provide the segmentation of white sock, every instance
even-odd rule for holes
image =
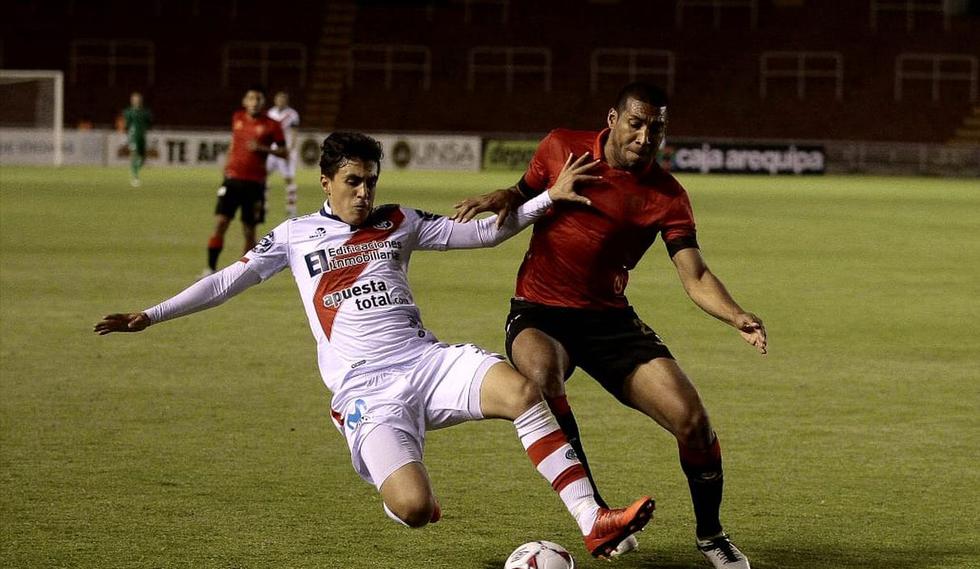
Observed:
[[[513,422],[522,443],[536,469],[550,483],[577,522],[583,534],[587,535],[592,529],[599,508],[584,469],[545,402],[541,401],[527,410]]]

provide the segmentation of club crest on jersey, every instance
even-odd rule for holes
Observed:
[[[444,216],[437,214],[422,210],[416,209],[415,211],[420,217],[424,221],[434,221],[439,219]]]
[[[266,252],[270,250],[274,244],[274,232],[268,232],[251,251],[261,254]]]
[[[372,227],[379,230],[386,231],[391,229],[394,227],[394,223],[389,220],[384,220],[373,225]]]

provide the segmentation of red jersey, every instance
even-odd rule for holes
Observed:
[[[559,129],[551,132],[539,145],[519,185],[524,194],[534,194],[546,190],[556,179],[570,153],[580,156],[587,151],[602,161],[591,174],[601,175],[604,179],[595,183],[578,185],[577,191],[591,200],[592,206],[563,202],[556,203],[551,211],[536,222],[527,252],[518,273],[516,296],[545,305],[580,308],[619,308],[629,306],[624,293],[629,273],[660,233],[671,255],[682,248],[697,247],[694,218],[687,193],[675,178],[654,163],[644,172],[637,174],[610,167],[605,160],[603,149],[609,129],[598,132],[574,131]]]
[[[232,120],[232,140],[224,173],[226,178],[251,181],[264,183],[267,177],[266,162],[268,154],[249,150],[248,145],[249,141],[253,140],[264,146],[285,145],[285,138],[279,122],[268,117],[264,113],[253,117],[242,109],[234,113]]]

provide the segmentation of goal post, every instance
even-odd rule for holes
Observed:
[[[64,133],[64,83],[63,72],[59,70],[20,70],[0,69],[0,98],[5,102],[0,108],[0,127],[33,130],[51,146],[54,166],[62,166],[64,159],[63,153]]]

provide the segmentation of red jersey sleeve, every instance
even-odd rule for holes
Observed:
[[[687,193],[679,183],[672,179],[674,189],[676,193],[669,209],[663,220],[661,232],[662,237],[669,254],[672,258],[680,250],[688,248],[699,248],[696,236],[696,228],[691,204]]]
[[[518,183],[518,187],[525,196],[529,198],[534,196],[547,189],[551,179],[551,171],[548,165],[553,158],[557,144],[555,131],[552,131],[540,142],[524,174]]]

